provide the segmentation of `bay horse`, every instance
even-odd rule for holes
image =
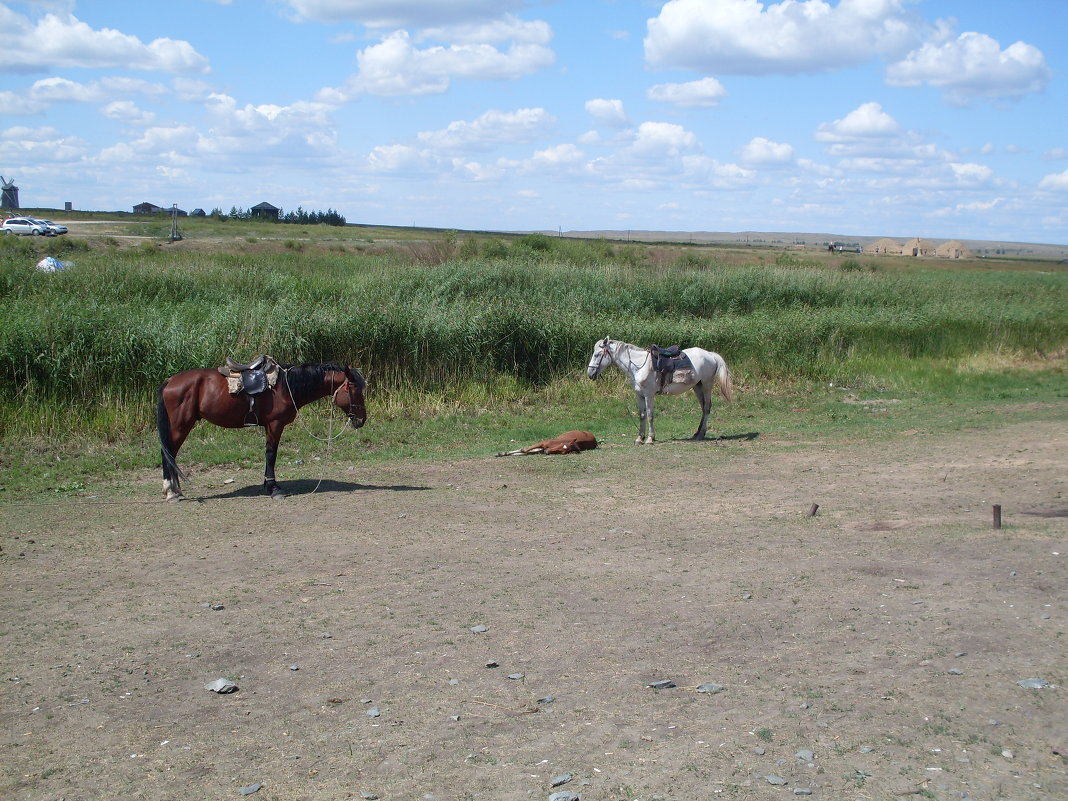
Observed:
[[[553,438],[541,441],[536,444],[505,452],[498,452],[496,456],[526,455],[535,454],[557,455],[575,453],[596,448],[598,443],[595,435],[587,431],[573,430],[564,433]]]
[[[180,478],[185,476],[176,463],[177,453],[196,423],[201,419],[225,428],[241,428],[251,425],[264,427],[266,436],[264,491],[273,498],[285,498],[275,479],[275,466],[278,446],[284,427],[295,420],[299,408],[313,401],[332,395],[334,404],[346,412],[348,420],[355,429],[367,422],[364,395],[365,379],[357,369],[332,363],[279,365],[281,375],[273,388],[255,396],[254,422],[249,423],[250,405],[248,396],[231,394],[227,378],[214,368],[201,368],[186,370],[167,379],[160,387],[157,408],[157,425],[162,454],[163,490],[167,501],[178,501],[184,498],[180,486]]]
[[[682,353],[688,356],[693,368],[687,380],[659,385],[651,350],[606,337],[596,343],[587,370],[590,379],[596,379],[607,365],[614,365],[628,375],[636,397],[639,420],[639,434],[635,444],[651,444],[655,441],[654,422],[654,398],[656,394],[678,395],[692,389],[699,400],[702,412],[701,422],[692,439],[701,440],[706,438],[707,424],[715,388],[717,388],[725,401],[731,402],[733,395],[731,374],[724,360],[719,354],[695,347],[682,349]]]

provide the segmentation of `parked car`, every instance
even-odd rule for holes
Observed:
[[[44,235],[42,236],[54,235],[49,227],[43,223],[28,217],[13,217],[4,220],[0,225],[0,229],[6,234],[29,235]]]
[[[68,227],[62,224],[51,222],[53,221],[42,219],[36,219],[36,221],[43,224],[50,229],[52,233],[51,235],[60,235],[68,233]]]

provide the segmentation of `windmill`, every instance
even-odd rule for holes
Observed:
[[[13,180],[9,181],[0,175],[0,183],[2,183],[2,197],[0,197],[0,208],[19,209],[18,189]]]

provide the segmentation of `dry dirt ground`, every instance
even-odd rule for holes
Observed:
[[[9,800],[182,799],[259,799],[545,799],[561,791],[587,801],[749,799],[1038,799],[1068,798],[1068,495],[1068,436],[1061,411],[1052,422],[1008,423],[998,430],[905,435],[884,443],[769,443],[757,438],[608,446],[581,455],[339,466],[320,483],[282,480],[295,495],[278,502],[254,494],[255,472],[202,471],[187,483],[190,502],[164,505],[154,473],[144,472],[142,501],[0,507],[0,798]],[[225,676],[240,688],[222,696],[204,687]],[[1004,528],[992,527],[992,504],[1003,505]],[[1051,687],[1025,690],[1017,681],[1044,678]]]

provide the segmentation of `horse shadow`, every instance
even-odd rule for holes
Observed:
[[[431,490],[429,486],[397,485],[380,485],[322,479],[297,479],[278,483],[287,496],[297,496],[309,494],[344,493],[359,491],[382,491],[399,492],[422,491]],[[250,485],[245,487],[235,488],[225,493],[202,497],[197,500],[215,500],[268,497],[264,491],[262,485]]]
[[[704,439],[698,440],[691,437],[675,438],[671,438],[671,442],[699,444],[713,444],[719,442],[742,441],[750,442],[755,440],[760,436],[760,432],[747,432],[745,433],[730,435],[724,435],[716,437],[707,437]]]

